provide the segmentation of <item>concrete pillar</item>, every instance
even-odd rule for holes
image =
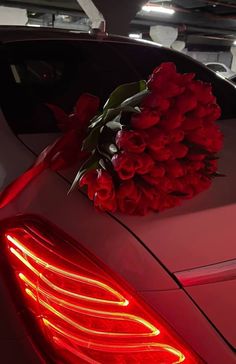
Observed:
[[[111,34],[128,35],[130,27],[130,21],[135,18],[136,13],[140,11],[142,6],[148,1],[146,0],[112,0],[93,0],[93,2],[99,11],[101,12],[105,19],[107,32]]]
[[[236,46],[231,46],[230,50],[233,56],[232,61],[231,70],[235,72],[236,72]]]
[[[185,47],[185,42],[183,41],[177,40],[173,42],[171,46],[171,48],[172,48],[177,51],[181,52],[183,51]]]
[[[177,38],[178,34],[178,29],[173,27],[167,26],[158,25],[154,26],[151,26],[150,29],[150,36],[153,41],[167,47],[170,47]]]
[[[26,24],[28,20],[27,13],[25,9],[12,8],[10,7],[0,6],[0,25],[26,25]]]

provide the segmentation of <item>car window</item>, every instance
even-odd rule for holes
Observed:
[[[223,111],[223,117],[231,117],[236,114],[236,105],[234,101],[236,96],[234,87],[210,72],[201,64],[179,52],[175,52],[169,49],[138,43],[133,44],[119,42],[88,40],[42,40],[40,41],[29,41],[10,43],[0,48],[0,77],[1,81],[0,94],[0,106],[8,122],[15,133],[41,133],[58,131],[52,112],[47,106],[48,103],[58,105],[67,112],[71,112],[76,101],[82,93],[87,92],[99,96],[102,106],[110,93],[120,84],[147,78],[156,66],[163,62],[170,61],[175,63],[179,72],[196,72],[196,78],[213,84],[214,92],[218,98]]]
[[[207,67],[216,72],[227,72],[227,69],[221,65],[219,64],[208,64]]]

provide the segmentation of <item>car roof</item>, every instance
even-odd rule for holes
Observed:
[[[110,41],[125,42],[132,44],[137,44],[137,40],[128,37],[108,34],[94,31],[94,32],[89,33],[73,30],[58,29],[45,27],[36,28],[28,26],[0,26],[0,42],[9,42],[26,40],[41,39],[80,39],[89,40],[93,39]],[[153,45],[153,46],[157,45],[156,43],[143,40],[138,40],[144,43],[148,43]]]

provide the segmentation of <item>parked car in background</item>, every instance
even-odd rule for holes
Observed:
[[[235,85],[236,83],[236,74],[233,75],[228,78],[229,82],[230,81],[234,83]]]
[[[228,78],[236,74],[234,72],[228,67],[222,63],[214,62],[208,62],[210,63],[205,63],[205,64],[208,68],[226,78]]]
[[[222,170],[230,178],[218,178],[211,189],[200,196],[171,211],[145,217],[133,217],[117,214],[98,213],[81,190],[74,191],[73,195],[66,196],[74,176],[70,171],[57,173],[47,170],[24,189],[10,204],[0,210],[0,348],[2,364],[76,364],[80,363],[107,364],[114,363],[161,364],[235,364],[236,332],[235,228],[236,194],[235,156],[236,124],[236,92],[234,86],[212,72],[203,65],[179,52],[159,46],[154,43],[104,35],[80,34],[57,30],[0,27],[0,187],[1,191],[28,168],[43,149],[58,137],[59,129],[48,104],[57,105],[70,113],[78,97],[85,92],[97,95],[103,105],[112,90],[120,84],[147,78],[156,66],[163,62],[174,62],[179,72],[196,72],[196,78],[212,84],[213,91],[222,109],[221,127],[225,135],[225,147],[220,158]]]

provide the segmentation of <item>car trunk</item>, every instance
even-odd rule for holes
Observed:
[[[236,250],[235,246],[236,180],[234,157],[236,153],[236,119],[226,119],[219,122],[225,137],[225,145],[220,157],[220,171],[227,176],[215,179],[210,189],[189,201],[185,201],[182,206],[159,214],[151,214],[145,217],[133,217],[117,214],[113,218],[136,236],[171,274],[175,274],[176,278],[190,296],[231,346],[236,347],[236,339],[234,325],[236,318],[236,299],[233,293],[236,288],[235,269]],[[101,64],[105,57],[97,55],[100,63],[93,62],[93,74],[98,73],[100,65],[106,76],[104,83],[100,82],[102,78],[100,71],[98,79],[92,78],[91,89],[83,91],[90,91],[96,84],[96,90],[105,98],[110,87],[103,87],[112,76],[112,87],[122,82],[130,71],[132,69],[129,81],[148,75],[155,64],[167,60],[175,61],[180,70],[186,72],[193,70],[197,72],[198,77],[208,81],[212,80],[217,95],[225,116],[232,115],[235,107],[235,102],[233,98],[233,87],[219,78],[199,64],[180,54],[164,49],[134,45],[120,45],[108,44],[99,49],[111,52],[112,56],[117,55],[118,60],[115,64],[117,73],[112,72],[111,61],[109,57],[109,64]],[[42,128],[27,130],[27,125],[21,129],[17,124],[16,129],[18,136],[35,154],[39,154],[42,149],[57,137],[57,133],[49,134]],[[61,101],[64,108],[70,110],[73,99],[64,89],[66,97]],[[60,174],[68,183],[68,189],[76,171],[68,171]],[[73,90],[69,89],[75,100],[78,95],[74,84]],[[134,50],[141,56],[133,67],[135,55]],[[92,53],[86,52],[86,56],[95,55],[97,48],[96,44]],[[84,67],[86,59],[84,55],[79,59]],[[78,80],[81,80],[85,68],[81,68]],[[51,97],[50,101],[59,103],[60,98]],[[84,75],[82,85],[90,84]],[[146,59],[149,63],[144,73],[143,68]],[[86,46],[85,42],[80,48],[81,52],[85,50]],[[125,72],[121,72],[120,64],[124,66]],[[222,262],[230,262],[230,275],[228,269],[228,264]],[[45,207],[39,207],[45,212]],[[229,95],[229,103],[226,102]],[[210,270],[213,265],[214,271]]]
[[[220,156],[220,170],[226,176],[215,179],[210,189],[189,201],[185,201],[182,206],[159,214],[151,214],[145,217],[132,217],[116,214],[115,218],[133,232],[143,242],[171,273],[174,273],[179,282],[229,343],[236,348],[236,341],[234,323],[236,319],[236,297],[233,293],[236,288],[236,249],[235,245],[236,233],[235,223],[236,205],[236,176],[234,158],[236,151],[236,121],[233,119],[221,121],[220,125],[225,137],[224,148]],[[55,136],[42,134],[35,136],[29,135],[20,135],[21,140],[38,154]],[[70,171],[62,174],[71,184],[75,171]]]

